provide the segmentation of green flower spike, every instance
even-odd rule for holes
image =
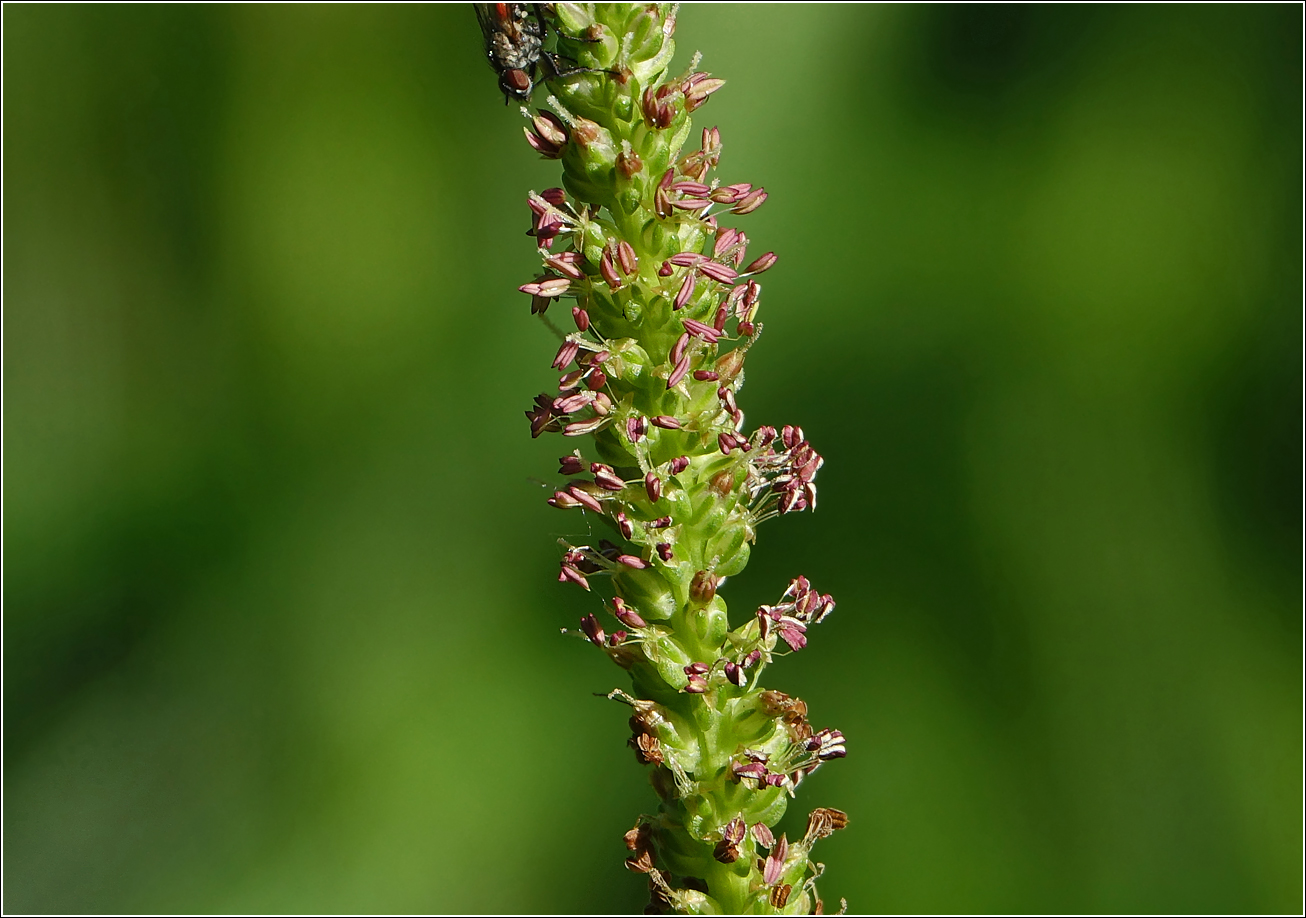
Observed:
[[[670,73],[676,8],[667,4],[562,4],[496,6],[506,23],[529,23],[530,56],[490,58],[503,72],[505,94],[530,96],[535,62],[544,70],[549,109],[527,114],[526,139],[534,150],[563,164],[562,186],[529,195],[533,236],[543,261],[542,275],[520,287],[541,316],[559,299],[570,299],[575,332],[565,335],[551,366],[562,374],[556,394],[542,393],[528,413],[532,436],[557,432],[584,445],[559,460],[562,483],[548,502],[610,523],[613,539],[564,547],[558,580],[590,590],[604,576],[612,589],[601,610],[581,619],[582,634],[631,676],[632,692],[615,689],[607,697],[630,706],[631,748],[650,772],[661,805],[626,834],[627,867],[648,876],[653,910],[701,914],[821,914],[812,845],[848,824],[842,811],[817,808],[799,840],[772,833],[799,784],[824,762],[845,756],[844,735],[833,729],[812,730],[804,701],[761,686],[761,675],[773,658],[804,649],[808,630],[832,612],[835,602],[798,576],[778,599],[732,627],[720,590],[725,579],[744,570],[761,521],[816,505],[815,475],[823,462],[798,427],[762,427],[749,434],[737,402],[746,354],[760,334],[758,277],[777,261],[772,252],[747,261],[748,236],[718,221],[753,212],[767,199],[764,188],[715,179],[723,143],[716,127],[702,130],[700,150],[684,153],[693,113],[725,84],[693,65],[679,77]],[[556,35],[556,52],[544,51],[534,36]],[[605,631],[604,615],[620,627]]]

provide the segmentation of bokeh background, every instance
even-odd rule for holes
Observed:
[[[461,6],[6,6],[4,12],[4,910],[11,912],[638,912],[647,895],[623,869],[621,835],[654,798],[625,743],[625,713],[590,694],[623,681],[598,653],[557,633],[589,609],[582,594],[553,584],[562,518],[543,503],[560,440],[530,441],[521,411],[549,380],[553,344],[514,288],[534,273],[524,193],[556,183],[555,167],[530,153],[483,60],[472,10]],[[826,458],[820,509],[764,526],[752,566],[725,593],[737,611],[771,599],[799,572],[840,601],[808,651],[775,667],[768,682],[808,699],[816,722],[845,730],[851,754],[805,783],[790,828],[817,804],[849,810],[852,828],[822,844],[827,902],[845,895],[855,911],[1300,912],[1302,905],[1301,7],[1294,6],[686,6],[678,44],[730,83],[697,117],[724,131],[724,180],[764,183],[772,198],[746,225],[756,245],[780,252],[743,401],[753,424],[800,422]]]

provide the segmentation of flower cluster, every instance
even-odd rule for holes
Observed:
[[[801,840],[772,833],[799,783],[824,763],[846,755],[843,733],[811,727],[805,702],[759,685],[762,672],[776,657],[806,648],[809,629],[829,616],[836,603],[798,576],[779,598],[732,628],[720,587],[746,566],[761,521],[816,506],[815,477],[823,462],[798,426],[747,428],[738,401],[746,355],[760,334],[761,275],[777,264],[772,251],[750,258],[748,234],[721,221],[755,212],[768,198],[764,187],[717,180],[723,140],[717,128],[702,129],[699,149],[684,153],[693,113],[725,84],[693,65],[680,77],[669,73],[676,9],[670,5],[562,4],[535,6],[543,28],[558,35],[556,59],[576,65],[550,68],[548,107],[527,115],[526,140],[536,152],[563,165],[563,186],[529,195],[530,232],[541,256],[542,273],[518,289],[561,339],[550,366],[561,376],[526,412],[532,437],[555,432],[580,444],[559,459],[559,482],[547,503],[607,523],[612,538],[563,546],[557,580],[603,595],[602,609],[583,616],[578,632],[631,675],[633,694],[617,689],[608,696],[630,706],[631,748],[650,774],[661,805],[626,834],[627,866],[649,879],[653,908],[694,914],[822,912],[814,881],[824,868],[810,859],[812,846],[848,822],[839,810],[815,809]],[[571,301],[569,330],[554,325],[561,300]]]

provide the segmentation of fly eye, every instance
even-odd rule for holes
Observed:
[[[531,88],[531,81],[528,75],[523,71],[519,69],[513,69],[503,72],[501,81],[504,89],[515,93],[522,94],[527,93]]]

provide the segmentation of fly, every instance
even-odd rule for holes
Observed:
[[[529,102],[537,79],[537,70],[542,63],[547,76],[551,78],[592,71],[582,67],[560,67],[557,56],[542,49],[547,30],[542,8],[547,4],[531,3],[474,3],[475,11],[483,34],[486,57],[490,65],[499,75],[499,85],[507,104],[515,99],[523,103]]]

